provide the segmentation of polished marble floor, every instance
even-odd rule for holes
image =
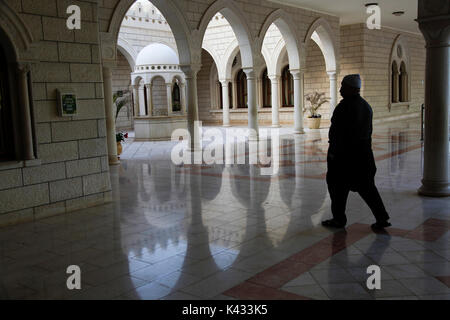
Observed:
[[[0,298],[7,299],[450,299],[450,274],[449,255],[450,199],[419,197],[416,191],[420,185],[423,147],[420,138],[419,120],[377,124],[374,129],[373,146],[378,169],[376,181],[391,218],[392,227],[384,233],[375,233],[368,227],[374,220],[368,208],[356,193],[350,195],[347,208],[348,224],[345,231],[328,230],[320,226],[320,220],[330,217],[330,201],[325,182],[327,141],[327,130],[308,131],[305,135],[293,135],[291,128],[282,128],[279,148],[280,168],[276,175],[263,175],[264,165],[235,165],[211,164],[172,165],[171,151],[176,142],[134,142],[131,137],[125,144],[120,165],[111,169],[114,199],[112,203],[34,222],[0,229]],[[81,267],[81,290],[68,290],[66,269],[70,264]],[[367,268],[375,264],[381,269],[381,290],[367,289]],[[252,155],[246,143],[245,158]]]

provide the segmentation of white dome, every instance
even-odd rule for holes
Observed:
[[[136,60],[136,66],[143,65],[179,65],[179,59],[177,55],[173,49],[166,45],[158,43],[154,43],[147,46],[140,51]]]

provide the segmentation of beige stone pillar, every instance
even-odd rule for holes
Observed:
[[[31,160],[35,159],[34,150],[32,128],[30,106],[29,96],[28,79],[28,75],[30,71],[30,64],[25,64],[19,63],[17,70],[18,88],[19,90],[18,95],[19,101],[20,117],[21,127],[20,129],[22,137],[21,141],[22,143],[22,156],[23,160]]]
[[[258,78],[257,81],[257,109],[259,110],[263,109],[263,91],[262,82],[262,78]]]
[[[153,116],[153,104],[152,91],[152,87],[151,83],[147,84],[146,83],[145,87],[147,91],[147,104],[148,110],[147,116]]]
[[[278,76],[270,76],[271,84],[271,92],[272,112],[272,127],[280,127],[279,120],[279,91],[278,93],[280,77]]]
[[[199,151],[201,147],[199,134],[198,120],[199,122],[198,107],[197,77],[197,75],[201,68],[201,65],[186,65],[181,67],[185,75],[186,82],[187,102],[187,110],[188,130],[190,134],[191,139],[190,144],[190,151]]]
[[[173,112],[172,92],[172,83],[166,83],[167,100],[168,116],[170,116]]]
[[[139,85],[134,85],[133,87],[134,105],[134,116],[137,117],[139,116]]]
[[[331,72],[327,72],[329,77],[330,87],[330,119],[332,115],[337,104],[337,86],[336,71],[329,71]]]
[[[291,74],[293,75],[294,81],[294,133],[299,134],[304,134],[303,125],[303,119],[304,97],[304,90],[303,86],[304,70],[290,70]]]
[[[255,73],[253,68],[245,68],[242,70],[246,73],[247,79],[247,86],[248,108],[248,127],[250,130],[249,139],[258,139],[258,114],[256,101],[257,97],[256,86],[256,80]]]
[[[418,19],[419,27],[425,38],[426,42],[425,116],[425,130],[423,176],[422,185],[418,193],[426,196],[450,196],[449,171],[449,120],[450,86],[450,4],[448,0],[432,1],[419,0]]]
[[[237,88],[237,81],[233,81],[232,84],[232,93],[233,105],[233,109],[238,109],[238,105]]]
[[[180,83],[181,97],[181,102],[182,114],[186,114],[186,88],[185,83]]]
[[[115,127],[114,110],[113,100],[112,85],[112,80],[111,67],[109,66],[103,65],[104,96],[105,108],[106,122],[107,136],[108,156],[110,165],[116,165],[120,163],[117,156],[117,148]]]
[[[145,108],[145,97],[144,93],[145,89],[145,85],[141,85],[140,83],[138,91],[139,93],[139,116],[144,116],[146,115]]]
[[[230,125],[230,113],[229,108],[230,110],[229,95],[229,88],[228,83],[229,85],[229,80],[223,80],[225,81],[221,81],[223,103],[222,101],[223,107],[223,126],[225,127],[229,127]]]

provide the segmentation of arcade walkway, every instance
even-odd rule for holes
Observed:
[[[0,229],[0,298],[51,299],[377,299],[450,299],[449,230],[450,225],[449,198],[419,198],[417,191],[421,184],[422,147],[418,120],[375,125],[373,144],[378,167],[377,184],[391,218],[392,227],[385,233],[375,234],[369,227],[374,218],[357,194],[350,194],[347,212],[349,222],[346,231],[333,232],[320,226],[320,220],[330,217],[330,202],[325,183],[327,140],[327,130],[321,130],[295,136],[284,128],[280,146],[281,162],[278,176],[261,175],[261,167],[245,165],[196,165],[174,166],[170,160],[170,142],[128,142],[124,149],[120,166],[113,167],[111,173],[115,202],[110,204],[17,226]],[[66,290],[66,267],[73,264],[80,265],[82,272],[82,290]],[[366,288],[367,266],[376,264],[381,267],[381,290],[370,290]]]

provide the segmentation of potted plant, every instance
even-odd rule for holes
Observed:
[[[306,100],[309,102],[309,107],[305,107],[303,111],[308,111],[309,113],[307,120],[308,127],[311,129],[319,129],[320,127],[321,115],[317,113],[318,109],[325,103],[329,101],[329,98],[324,97],[325,93],[324,92],[320,92],[314,91],[316,92],[310,93],[305,95]]]
[[[128,138],[128,133],[127,133],[120,132],[116,133],[117,151],[117,154],[121,156],[122,150],[123,152],[122,141],[125,141],[125,138]]]

